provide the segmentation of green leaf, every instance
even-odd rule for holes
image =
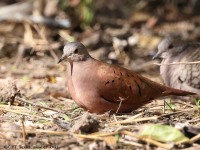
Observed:
[[[26,82],[30,80],[30,77],[26,75],[25,74],[22,78],[22,80]]]
[[[151,124],[146,126],[140,131],[140,135],[146,137],[153,139],[157,141],[164,142],[179,142],[189,140],[188,138],[183,135],[180,131],[175,128],[171,126],[165,125]]]
[[[71,120],[70,117],[65,114],[61,117],[63,117],[65,121],[70,121]]]
[[[200,99],[195,99],[195,103],[198,108],[200,105]]]
[[[115,134],[115,138],[116,142],[118,142],[120,138],[120,135],[119,134]]]

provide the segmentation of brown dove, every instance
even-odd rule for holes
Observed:
[[[200,96],[200,65],[199,63],[193,64],[183,64],[169,65],[169,63],[178,62],[189,62],[200,61],[200,44],[196,43],[186,43],[180,40],[177,40],[171,37],[167,37],[160,42],[158,46],[158,51],[154,58],[161,57],[162,59],[161,65],[160,68],[160,73],[166,85],[174,88],[188,91],[196,93]]]
[[[128,112],[135,109],[140,107],[154,99],[162,96],[173,95],[185,96],[186,95],[193,95],[194,93],[179,90],[170,88],[157,83],[150,80],[131,71],[118,66],[99,61],[91,57],[88,52],[85,46],[79,42],[72,42],[65,45],[62,56],[59,61],[59,63],[64,60],[67,60],[67,81],[68,89],[71,95],[73,100],[81,107],[91,112],[96,113],[101,113],[109,111],[116,112]]]

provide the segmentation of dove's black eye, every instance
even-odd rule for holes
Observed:
[[[75,49],[74,53],[76,53],[74,54],[78,53],[78,49]]]
[[[168,49],[170,49],[174,47],[173,44],[170,44],[168,47]]]

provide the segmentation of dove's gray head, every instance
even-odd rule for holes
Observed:
[[[162,58],[166,58],[168,56],[174,56],[181,52],[185,49],[186,44],[179,40],[177,40],[171,37],[168,37],[164,39],[158,44],[158,52],[154,55],[153,59],[160,57]]]
[[[71,43],[67,43],[64,47],[63,52],[63,54],[60,59],[58,63],[62,62],[63,60],[74,61],[81,61],[85,60],[90,57],[90,56],[86,48],[82,43],[78,42],[69,42]]]

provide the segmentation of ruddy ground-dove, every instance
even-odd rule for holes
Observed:
[[[158,51],[154,57],[154,58],[161,57],[162,59],[161,65],[160,68],[160,73],[166,85],[174,88],[188,91],[196,93],[200,96],[200,63],[192,64],[188,64],[186,63],[191,62],[200,61],[200,44],[198,43],[186,43],[180,40],[175,39],[171,37],[167,37],[160,42],[158,46]],[[169,63],[179,62],[181,64],[175,64],[173,65]]]
[[[160,96],[175,95],[183,96],[188,95],[193,95],[193,93],[185,91],[178,90],[167,87],[152,81],[129,70],[122,68],[118,66],[99,61],[91,57],[88,52],[85,46],[78,42],[72,42],[65,45],[62,56],[59,61],[67,60],[67,81],[68,89],[72,97],[77,104],[81,107],[91,112],[97,113],[101,113],[109,111],[116,112],[127,112],[136,109],[149,102],[153,99],[160,97]]]

